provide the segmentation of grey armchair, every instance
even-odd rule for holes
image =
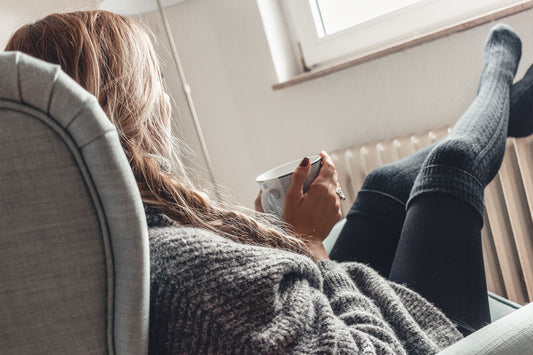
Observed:
[[[57,67],[19,53],[0,52],[0,346],[0,353],[11,354],[147,354],[148,345],[149,291],[149,256],[146,221],[137,186],[113,125],[108,120],[94,97],[86,92]]]

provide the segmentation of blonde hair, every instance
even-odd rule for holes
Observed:
[[[96,97],[112,123],[116,126],[121,142],[134,174],[143,200],[146,204],[153,205],[179,224],[207,229],[241,243],[267,246],[284,249],[311,256],[310,252],[302,241],[284,232],[280,221],[271,219],[263,214],[253,215],[251,211],[234,206],[225,205],[210,198],[193,186],[183,172],[169,171],[161,164],[169,155],[171,140],[169,136],[170,106],[166,100],[157,57],[148,33],[143,27],[127,18],[105,11],[83,11],[61,14],[52,14],[37,22],[23,26],[13,34],[5,49],[21,51],[43,60],[60,65],[65,72]]]

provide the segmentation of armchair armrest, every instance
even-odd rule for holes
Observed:
[[[439,353],[443,355],[474,354],[525,354],[530,353],[533,348],[533,303],[531,303],[486,326],[449,347]]]
[[[491,292],[488,292],[489,308],[490,309],[491,323],[501,318],[502,318],[518,309],[522,308],[522,306],[518,304]]]
[[[325,239],[323,242],[325,248],[328,255],[331,251],[340,233],[346,222],[346,218],[343,218],[334,226],[333,227],[329,234]]]

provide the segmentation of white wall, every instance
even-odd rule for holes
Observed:
[[[318,152],[323,149],[328,150],[452,124],[465,110],[475,95],[482,62],[482,49],[486,35],[493,24],[488,24],[397,53],[292,87],[277,91],[271,89],[276,77],[256,1],[226,0],[192,0],[167,9],[176,41],[193,94],[201,122],[220,183],[229,187],[240,202],[250,206],[258,190],[253,179],[262,171],[290,160]],[[517,75],[521,76],[533,61],[533,11],[527,11],[502,20],[515,28],[523,40],[523,59]],[[182,117],[180,122],[187,138],[194,134],[187,126],[187,117]],[[160,25],[153,28],[164,45]],[[153,24],[158,21],[157,14],[150,14],[149,19]],[[169,60],[163,48],[161,52],[164,60]],[[170,82],[172,92],[177,92],[175,86]],[[191,147],[196,144],[193,137]]]
[[[100,0],[0,0],[0,48],[3,49],[11,34],[19,27],[27,23],[32,22],[51,13],[72,11],[86,9],[95,9]]]

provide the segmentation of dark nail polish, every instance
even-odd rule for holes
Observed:
[[[309,163],[309,158],[305,157],[300,164],[300,167],[306,167]]]

